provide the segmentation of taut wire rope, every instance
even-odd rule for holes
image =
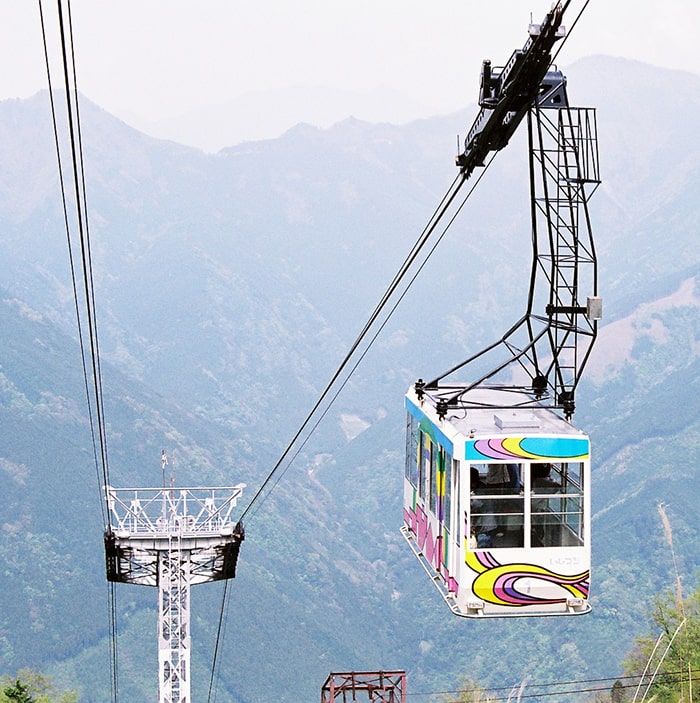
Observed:
[[[101,487],[109,485],[109,469],[106,437],[101,373],[95,311],[94,292],[85,184],[84,163],[81,137],[70,0],[67,1],[67,29],[61,0],[57,0],[57,6],[65,96],[75,202],[75,210],[81,254],[80,258],[86,319],[84,324],[79,299],[75,249],[73,245],[61,154],[61,144],[52,82],[48,43],[42,0],[38,0],[50,105],[53,127],[65,231],[67,240],[84,383],[95,467],[97,473],[103,528],[108,530],[109,520]],[[110,661],[110,680],[111,698],[114,703],[118,700],[118,663],[116,613],[116,595],[113,583],[108,583],[108,605]],[[69,43],[72,72],[69,68]],[[71,101],[71,94],[74,94],[75,108]],[[89,345],[85,343],[86,327]]]

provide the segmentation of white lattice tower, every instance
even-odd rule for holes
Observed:
[[[238,554],[244,535],[242,527],[231,519],[231,514],[244,487],[244,483],[233,487],[210,488],[128,489],[106,488],[106,496],[111,518],[111,529],[105,535],[107,578],[111,581],[158,587],[159,703],[190,703],[190,588],[194,584],[234,577]]]
[[[190,618],[190,575],[189,571],[190,561],[182,552],[180,533],[171,534],[168,550],[158,553],[158,615],[159,687],[162,701],[179,701],[186,702],[190,700],[189,668],[191,641],[189,628]]]

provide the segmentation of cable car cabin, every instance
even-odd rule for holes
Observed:
[[[453,612],[464,617],[487,617],[584,614],[589,611],[590,543],[589,438],[550,409],[539,407],[497,409],[494,399],[503,401],[502,390],[478,388],[467,394],[469,409],[450,410],[442,421],[438,417],[434,400],[425,394],[420,401],[413,386],[406,396],[407,420],[407,454],[404,487],[404,526],[400,529]],[[533,400],[522,394],[522,399],[509,394],[509,404]],[[492,405],[472,409],[473,405]]]

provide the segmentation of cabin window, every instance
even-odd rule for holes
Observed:
[[[451,508],[452,498],[452,478],[453,460],[451,456],[443,450],[443,462],[444,470],[442,480],[442,504],[439,517],[445,524],[445,528],[450,531]]]
[[[445,526],[449,531],[449,521],[451,500],[452,478],[452,468],[453,460],[450,454],[441,446],[432,441],[429,435],[420,430],[419,422],[408,412],[406,426],[406,452],[405,477],[417,490],[419,497],[425,501],[425,506],[442,522],[446,522]]]
[[[419,466],[418,489],[419,496],[424,499],[429,492],[430,487],[431,467],[432,453],[433,445],[429,436],[421,432],[420,435],[420,457]]]
[[[431,451],[430,464],[429,483],[428,487],[429,493],[429,509],[433,514],[437,514],[437,502],[440,495],[440,487],[441,473],[444,477],[444,452],[440,446],[432,442]]]
[[[579,546],[583,544],[583,462],[564,462],[562,463],[534,463],[530,465],[531,547]]]
[[[434,445],[432,468],[433,481],[430,499],[430,508],[435,514],[439,521],[443,523],[448,522],[444,527],[449,528],[452,458],[442,445]]]
[[[524,506],[521,480],[522,468],[520,464],[508,463],[470,464],[470,496],[469,543],[471,549],[509,547],[524,547]]]
[[[419,449],[420,445],[419,438],[419,424],[415,417],[411,414],[407,412],[406,435],[406,452],[405,475],[406,479],[416,488],[418,484],[420,457]]]

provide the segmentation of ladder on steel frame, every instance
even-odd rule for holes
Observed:
[[[486,386],[529,394],[531,405],[560,408],[568,418],[575,410],[574,393],[597,333],[597,323],[602,313],[602,303],[597,290],[597,266],[588,210],[588,201],[599,184],[596,109],[569,107],[566,91],[566,78],[558,71],[550,71],[544,80],[549,89],[540,94],[527,113],[530,175],[532,240],[533,256],[526,313],[498,341],[427,383],[420,381],[418,386],[435,398],[439,412],[446,413],[449,408],[484,407],[483,402],[471,406],[468,391]],[[496,357],[491,369],[466,384],[441,383],[448,376],[486,358]],[[515,365],[528,378],[527,382],[498,378]]]

